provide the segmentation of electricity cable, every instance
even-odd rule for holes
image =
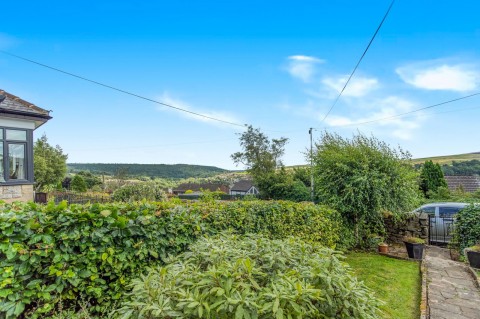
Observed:
[[[366,48],[358,61],[343,87],[336,98],[331,106],[328,111],[320,122],[323,122],[329,115],[333,109],[336,105],[346,88],[357,69],[366,54],[374,40],[379,31],[387,17],[395,1],[396,0],[392,0],[392,1],[386,12],[384,16],[370,40]]]
[[[183,112],[207,119],[227,124],[241,127],[245,127],[247,124],[241,124],[224,120],[203,114],[188,110],[166,103],[159,101],[125,90],[103,83],[93,80],[87,78],[73,73],[62,70],[58,68],[47,65],[12,53],[2,50],[0,50],[1,53],[8,55],[12,57],[44,67],[49,69],[55,71],[98,85],[102,86],[109,89],[113,90],[135,97],[151,102],[161,105]]]

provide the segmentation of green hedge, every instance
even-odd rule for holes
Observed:
[[[91,310],[98,314],[107,312],[123,297],[127,285],[133,277],[145,271],[146,267],[162,264],[167,256],[181,253],[200,236],[230,229],[242,233],[260,233],[272,238],[281,238],[295,234],[306,240],[333,247],[338,239],[340,226],[336,213],[326,208],[305,203],[247,201],[243,202],[223,203],[213,202],[178,205],[168,202],[147,203],[126,203],[83,205],[49,204],[45,206],[21,203],[0,205],[0,319],[4,313],[7,318],[23,314],[30,318],[51,313],[57,304],[75,305],[79,297],[89,301]]]
[[[471,204],[465,208],[460,211],[457,215],[455,222],[455,226],[454,237],[453,243],[457,245],[461,253],[463,253],[463,249],[474,245],[480,242],[480,204]]]

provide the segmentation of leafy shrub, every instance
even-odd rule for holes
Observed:
[[[474,245],[480,242],[480,205],[476,204],[471,204],[459,212],[455,221],[454,243],[457,244],[460,251],[463,252],[463,249]]]
[[[148,274],[132,281],[132,301],[127,303],[118,311],[126,318],[249,318],[378,318],[378,303],[367,288],[353,277],[334,251],[317,245],[311,245],[294,238],[282,240],[273,240],[257,235],[248,235],[243,238],[232,235],[201,239],[191,246],[190,250],[175,258],[166,266],[152,268]]]
[[[333,247],[338,239],[341,225],[335,211],[308,203],[244,201],[232,202],[199,202],[185,206],[169,202],[155,202],[119,203],[69,206],[64,202],[56,206],[52,203],[45,205],[18,203],[0,205],[0,313],[13,318],[23,313],[29,318],[35,318],[44,314],[49,315],[61,300],[67,309],[79,310],[78,299],[90,300],[89,310],[94,314],[100,314],[110,310],[115,303],[121,299],[131,278],[145,271],[146,266],[162,265],[168,256],[174,256],[182,252],[201,235],[216,233],[230,228],[240,234],[251,233],[262,234],[271,238],[284,238],[295,234],[305,240]]]
[[[165,200],[166,196],[162,188],[157,184],[153,182],[143,183],[129,184],[125,185],[118,189],[113,193],[113,199],[116,201],[123,201],[123,202],[144,200],[153,201],[160,201]]]
[[[71,181],[70,186],[72,191],[85,192],[87,191],[87,185],[84,179],[81,175],[75,175]]]

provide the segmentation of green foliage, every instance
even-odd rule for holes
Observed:
[[[281,158],[284,153],[284,148],[288,140],[287,138],[273,139],[271,140],[258,129],[255,129],[250,125],[244,133],[240,134],[240,145],[242,148],[242,152],[237,152],[231,155],[231,157],[235,164],[242,164],[246,166],[249,173],[255,180],[260,177],[275,172],[276,168],[284,166],[282,165]]]
[[[451,165],[447,165],[447,164],[442,165],[442,169],[445,175],[480,175],[480,160],[479,160],[473,159],[475,160],[465,161],[453,161]]]
[[[308,244],[297,239],[273,240],[257,235],[241,237],[232,235],[202,239],[191,246],[189,251],[173,259],[165,267],[154,267],[148,274],[133,281],[132,301],[127,303],[118,311],[126,318],[213,318],[217,319],[268,318],[379,318],[378,309],[379,302],[371,295],[371,291],[353,277],[349,270],[334,251],[317,245]]]
[[[310,191],[301,180],[294,179],[294,174],[288,172],[282,168],[282,169],[276,171],[257,178],[256,182],[263,198],[287,200],[298,202],[311,200]]]
[[[63,151],[60,146],[52,147],[48,142],[46,135],[44,135],[36,141],[33,148],[34,154],[34,176],[36,184],[36,190],[38,191],[50,185],[54,186],[61,182],[66,173],[67,168],[66,164],[67,156]]]
[[[91,189],[95,186],[100,185],[102,185],[102,183],[101,179],[97,176],[88,171],[81,171],[77,173],[77,175],[82,176],[85,181],[87,188],[87,189]]]
[[[466,248],[474,245],[480,243],[480,204],[471,204],[465,208],[460,211],[456,216],[454,232],[454,238],[453,242],[457,245],[461,253]]]
[[[336,209],[340,212],[348,224],[355,228],[358,245],[372,233],[384,234],[384,228],[382,211],[389,211],[395,214],[411,211],[418,203],[418,192],[417,175],[409,163],[410,155],[400,150],[391,149],[387,144],[372,137],[368,138],[362,135],[356,135],[351,140],[345,139],[336,134],[325,132],[319,142],[315,144],[316,149],[313,156],[316,197],[319,201]]]
[[[166,178],[174,178],[176,179],[194,177],[199,178],[213,176],[227,171],[218,167],[197,165],[179,164],[172,165],[164,164],[127,164],[93,163],[69,163],[68,165],[69,171],[73,172],[73,173],[81,171],[89,171],[95,174],[118,175],[125,175],[141,177],[142,176]]]
[[[305,240],[333,247],[339,238],[341,224],[335,211],[308,203],[249,201],[231,202],[198,202],[178,206],[178,202],[148,202],[83,205],[67,205],[65,201],[56,206],[52,202],[46,205],[20,203],[0,205],[0,305],[0,317],[6,314],[7,318],[17,317],[21,312],[30,319],[44,315],[48,317],[61,301],[67,309],[79,310],[78,299],[90,300],[89,310],[94,314],[107,313],[121,299],[131,278],[143,272],[147,266],[161,265],[170,256],[174,256],[182,252],[200,236],[230,229],[241,234],[250,233],[262,234],[272,238],[284,238],[294,234]]]
[[[71,190],[79,192],[86,192],[87,190],[87,185],[83,177],[82,176],[77,174],[72,179],[70,185]]]
[[[429,192],[436,192],[439,187],[447,187],[447,184],[444,175],[440,166],[438,163],[434,164],[431,160],[429,161],[425,161],[420,174],[420,188],[423,192],[428,199]]]
[[[166,199],[166,196],[161,186],[153,182],[144,182],[140,183],[130,184],[125,185],[118,189],[113,193],[113,200],[116,201],[124,201],[122,202],[145,200],[150,201],[161,201]]]

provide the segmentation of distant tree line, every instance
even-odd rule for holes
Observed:
[[[120,174],[132,177],[138,177],[140,176],[154,178],[173,178],[177,179],[194,177],[195,178],[204,178],[213,176],[222,173],[227,172],[227,170],[212,166],[193,165],[183,164],[176,164],[172,165],[164,164],[122,164],[86,163],[69,163],[67,166],[70,173],[77,173],[81,171],[88,171],[94,174],[102,174],[114,176]]]
[[[451,165],[447,165],[447,164],[442,165],[442,169],[445,175],[480,175],[480,160],[472,160],[468,161],[463,161],[461,162],[453,161]]]

